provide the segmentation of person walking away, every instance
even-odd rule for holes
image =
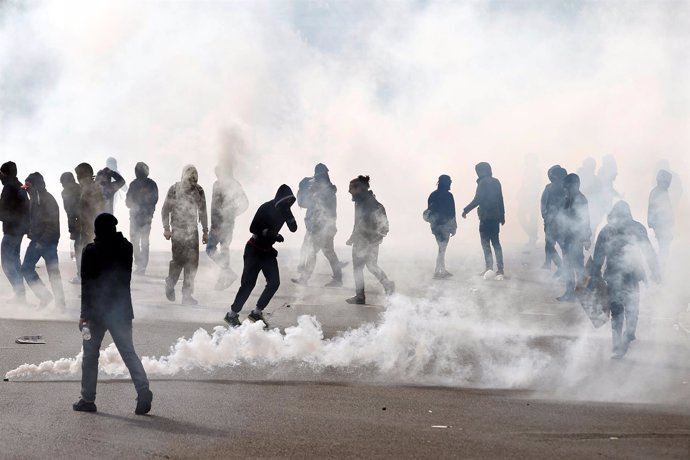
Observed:
[[[169,272],[166,280],[165,291],[167,299],[171,302],[175,302],[175,286],[184,270],[184,276],[182,290],[182,305],[195,305],[199,302],[192,296],[194,289],[194,282],[199,262],[199,240],[198,227],[200,222],[202,229],[202,243],[206,244],[208,240],[208,220],[205,193],[203,189],[198,183],[198,171],[193,165],[188,165],[183,168],[181,180],[170,187],[167,193],[162,209],[162,219],[165,239],[172,240],[172,259],[169,265]]]
[[[645,227],[633,219],[628,203],[620,200],[613,207],[607,218],[607,224],[600,232],[596,241],[591,269],[592,283],[596,283],[602,276],[602,267],[606,267],[602,278],[606,281],[611,314],[613,358],[620,359],[627,353],[630,343],[636,339],[636,330],[639,307],[639,282],[646,279],[644,264],[639,254],[643,255],[650,270],[653,281],[660,282],[660,275],[656,256],[650,242]]]
[[[114,209],[114,198],[117,192],[124,187],[126,183],[123,177],[116,171],[107,167],[97,172],[96,182],[100,188],[103,195],[104,203],[104,212],[112,214]]]
[[[659,170],[657,174],[657,185],[651,192],[649,196],[648,211],[648,226],[654,230],[655,237],[658,243],[660,264],[664,268],[668,259],[671,242],[673,238],[674,214],[669,192],[673,177],[671,173],[665,170]]]
[[[29,221],[30,207],[28,195],[17,178],[17,167],[14,162],[9,161],[0,166],[0,177],[3,187],[0,196],[0,219],[3,223],[3,236],[0,248],[0,263],[4,273],[13,289],[14,295],[8,302],[22,304],[26,302],[24,282],[21,270],[21,262],[20,255],[22,239],[29,229]]]
[[[137,394],[135,414],[144,415],[150,411],[153,396],[146,373],[133,345],[132,322],[134,317],[131,296],[131,280],[133,257],[133,247],[116,228],[118,221],[112,214],[102,213],[95,219],[95,241],[85,247],[82,260],[81,311],[79,326],[81,332],[87,326],[90,333],[90,338],[84,336],[81,385],[81,397],[73,406],[74,411],[97,412],[95,403],[98,372],[99,352],[105,333],[109,332],[127,369],[134,384]]]
[[[238,277],[230,266],[230,251],[229,247],[232,241],[236,218],[248,209],[248,199],[240,183],[234,178],[232,170],[228,165],[218,164],[215,170],[217,178],[213,185],[211,208],[211,228],[208,243],[206,249],[207,254],[220,268],[219,276],[214,289],[220,291],[227,289]]]
[[[79,185],[71,172],[64,172],[60,178],[60,182],[63,188],[61,195],[63,202],[63,207],[67,216],[68,231],[70,236],[70,256],[72,260],[76,260],[76,241],[79,235],[78,224],[78,212],[81,190]]]
[[[329,171],[326,165],[320,163],[315,166],[314,176],[303,180],[298,191],[297,202],[300,207],[308,209],[305,216],[305,225],[306,233],[302,248],[303,259],[298,269],[299,277],[291,280],[296,284],[307,286],[316,265],[316,257],[319,252],[323,252],[330,265],[332,272],[332,279],[324,287],[339,287],[343,285],[342,278],[342,269],[344,264],[340,262],[334,248],[334,239],[337,232],[337,188],[330,180]]]
[[[378,202],[374,194],[370,189],[370,176],[360,175],[349,183],[349,192],[355,205],[355,219],[352,234],[345,244],[352,247],[353,266],[355,285],[355,296],[345,300],[351,304],[366,304],[364,276],[364,266],[373,274],[382,285],[386,295],[391,296],[395,290],[395,283],[389,279],[384,271],[379,267],[378,262],[379,249],[384,237],[389,233],[389,223],[384,206]]]
[[[462,218],[465,218],[474,208],[478,208],[478,215],[480,223],[479,228],[480,238],[485,260],[485,269],[481,274],[482,276],[493,269],[494,260],[491,248],[493,246],[497,265],[496,280],[504,280],[504,263],[501,243],[499,238],[500,226],[505,225],[505,210],[501,184],[499,180],[493,177],[490,163],[480,162],[474,167],[478,177],[475,197],[463,210]]]
[[[30,223],[28,237],[31,241],[26,251],[21,268],[22,274],[28,285],[39,299],[41,307],[46,307],[54,298],[56,307],[64,311],[65,301],[57,251],[60,233],[59,207],[54,197],[47,191],[43,176],[35,171],[26,178],[24,187],[28,192],[30,199]],[[49,279],[52,289],[52,294],[47,289],[36,271],[36,264],[40,258],[44,259]]]
[[[556,243],[560,245],[563,241],[562,236],[564,229],[560,228],[565,207],[566,193],[563,182],[568,173],[566,170],[559,165],[554,165],[549,169],[547,174],[550,181],[545,187],[541,197],[541,214],[544,222],[545,244],[545,261],[542,268],[550,271],[552,262],[557,267],[556,278],[562,274],[562,259],[556,249]]]
[[[454,198],[450,190],[452,181],[449,175],[440,175],[438,181],[437,186],[437,190],[433,191],[428,198],[428,205],[424,215],[425,220],[430,224],[432,233],[435,237],[438,247],[438,252],[436,261],[436,265],[433,277],[435,279],[444,279],[452,276],[452,274],[446,270],[445,257],[448,244],[451,236],[455,236],[457,230],[456,211]]]
[[[126,205],[129,209],[130,225],[130,239],[133,246],[134,263],[136,268],[133,274],[144,275],[148,267],[151,225],[156,206],[159,199],[159,194],[156,182],[149,178],[149,166],[143,162],[138,162],[135,167],[135,180],[131,183],[126,195]]]
[[[570,173],[564,178],[564,185],[566,192],[565,208],[564,208],[562,224],[558,224],[563,228],[564,248],[564,259],[566,287],[565,293],[556,300],[567,302],[572,302],[576,301],[575,290],[584,273],[584,250],[590,250],[592,235],[589,218],[589,210],[587,198],[580,192],[580,186],[579,175]]]
[[[94,222],[96,217],[103,212],[105,204],[102,192],[94,180],[93,169],[89,163],[81,163],[74,168],[80,187],[80,196],[78,208],[78,224],[79,233],[76,241],[75,250],[77,262],[77,276],[69,281],[74,284],[80,283],[81,269],[81,257],[84,247],[92,242],[94,238]]]
[[[280,286],[280,277],[277,259],[278,252],[273,246],[276,242],[281,243],[285,240],[280,231],[285,223],[293,234],[297,229],[297,223],[290,209],[296,200],[290,187],[283,183],[278,189],[274,199],[264,203],[259,207],[250,225],[251,237],[246,244],[243,257],[244,264],[240,287],[232,304],[224,319],[232,327],[240,327],[239,314],[255,286],[259,273],[262,272],[266,280],[266,285],[256,304],[256,308],[247,316],[251,322],[263,321],[266,330],[269,326],[264,316],[263,312]]]

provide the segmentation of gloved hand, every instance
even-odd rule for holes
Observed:
[[[170,240],[172,236],[172,232],[169,230],[164,230],[163,236],[164,236],[166,240]]]
[[[275,237],[275,241],[280,243],[284,242],[284,238],[281,234],[277,234]]]
[[[503,217],[500,221],[500,223],[502,226],[505,225],[505,217]]]
[[[462,214],[462,218],[465,219],[466,219],[467,213],[463,212]]]
[[[79,331],[81,331],[83,327],[89,327],[89,321],[84,319],[80,319],[78,323],[78,327]]]

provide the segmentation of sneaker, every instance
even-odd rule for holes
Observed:
[[[389,281],[384,284],[384,290],[386,295],[389,296],[393,295],[395,291],[395,282],[391,281]]]
[[[349,304],[363,305],[367,302],[366,301],[364,296],[356,296],[346,299],[346,302]]]
[[[81,284],[81,278],[78,276],[72,277],[69,281],[70,284]]]
[[[132,273],[135,275],[144,276],[146,271],[146,268],[138,268]]]
[[[165,289],[165,293],[166,297],[170,302],[174,302],[176,299],[175,290],[173,285],[167,281],[166,282]]]
[[[74,411],[87,412],[96,412],[97,410],[95,403],[91,402],[87,402],[82,399],[72,405]]]
[[[269,325],[265,319],[263,314],[260,312],[259,314],[253,311],[248,315],[248,319],[253,322],[263,321],[264,325],[264,329],[268,329]]]
[[[234,328],[240,327],[241,325],[241,321],[239,320],[239,316],[231,316],[230,313],[226,313],[224,320],[227,324]]]
[[[135,410],[135,415],[144,415],[149,413],[151,409],[151,404],[153,396],[152,392],[147,389],[137,396],[137,402]]]
[[[190,294],[185,294],[187,295],[183,295],[183,297],[181,301],[181,305],[186,305],[193,306],[198,305],[199,302]]]
[[[308,281],[302,278],[291,278],[291,281],[296,284],[304,287],[308,286]]]
[[[324,285],[324,287],[342,287],[343,285],[342,279],[338,279],[334,278],[332,280]]]
[[[497,281],[502,281],[505,279],[505,275],[503,270],[498,270],[494,279]]]

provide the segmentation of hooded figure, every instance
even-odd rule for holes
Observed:
[[[592,232],[590,227],[588,203],[586,198],[580,191],[580,182],[578,175],[570,173],[564,178],[564,185],[566,192],[566,197],[564,211],[557,225],[563,230],[564,246],[566,292],[556,300],[571,302],[576,300],[575,289],[584,273],[584,256],[583,249],[590,249]]]
[[[497,280],[503,279],[504,273],[504,266],[502,248],[499,238],[500,226],[505,224],[505,211],[501,185],[500,181],[493,177],[491,166],[485,162],[480,162],[474,167],[478,177],[475,198],[464,208],[462,216],[463,218],[477,206],[480,223],[479,228],[480,238],[485,260],[485,269],[482,275],[493,269],[493,258],[491,245],[495,253],[497,265]]]
[[[79,212],[78,210],[81,191],[79,184],[75,180],[74,175],[70,172],[64,172],[60,178],[60,182],[63,188],[61,195],[63,201],[63,205],[67,218],[68,230],[70,235],[70,239],[74,241],[77,239],[79,232],[79,220],[78,222]]]
[[[146,373],[133,345],[132,332],[133,312],[130,287],[132,270],[133,250],[132,246],[116,228],[118,221],[112,214],[102,213],[95,220],[95,241],[85,246],[82,261],[81,313],[78,329],[89,328],[91,338],[83,340],[83,353],[81,387],[81,399],[72,406],[75,411],[96,412],[95,402],[98,372],[99,352],[105,333],[109,331],[123,361],[128,369],[137,393],[137,402],[135,413],[141,415],[148,413],[151,407],[152,395]]]
[[[277,259],[278,251],[272,247],[277,242],[282,243],[285,239],[279,232],[285,223],[293,234],[297,229],[296,221],[290,209],[296,200],[290,187],[284,184],[278,188],[274,199],[264,203],[259,207],[250,225],[251,237],[245,245],[243,272],[241,278],[241,285],[231,306],[224,319],[231,326],[236,327],[240,326],[239,314],[256,284],[259,273],[263,272],[266,281],[266,285],[256,304],[256,308],[247,316],[251,322],[264,321],[264,327],[268,329],[268,324],[262,313],[280,286],[280,277]]]
[[[203,231],[202,243],[206,244],[208,240],[208,220],[205,194],[203,189],[198,183],[198,173],[195,167],[187,164],[183,169],[181,181],[171,186],[167,194],[162,209],[162,219],[164,230],[164,237],[168,240],[172,240],[172,259],[169,266],[169,272],[166,282],[166,296],[169,301],[175,301],[175,285],[184,270],[184,277],[182,291],[182,303],[188,305],[194,305],[198,303],[192,296],[194,289],[194,281],[199,261],[199,240],[198,227],[200,222]]]
[[[3,223],[3,235],[0,252],[0,261],[2,268],[14,291],[14,296],[9,302],[16,303],[25,303],[25,290],[21,268],[20,251],[23,237],[29,230],[30,209],[29,198],[21,183],[17,178],[17,168],[14,162],[9,161],[0,166],[0,177],[3,187],[0,197],[0,219]]]
[[[560,271],[562,263],[561,258],[556,250],[556,243],[562,244],[562,239],[563,229],[559,227],[565,208],[566,193],[563,181],[567,175],[567,171],[559,165],[554,165],[548,171],[548,176],[550,183],[546,185],[541,197],[541,214],[544,222],[545,242],[545,261],[543,267],[545,269],[550,269],[552,261]]]
[[[334,238],[337,232],[337,207],[336,186],[331,182],[326,165],[319,163],[315,168],[313,177],[303,179],[300,183],[297,200],[299,206],[307,209],[305,217],[305,225],[306,231],[301,253],[302,257],[298,270],[300,274],[299,278],[292,279],[294,283],[306,286],[315,268],[317,254],[321,251],[329,262],[332,272],[332,279],[324,287],[337,287],[342,286],[342,269],[343,265],[339,260],[334,248]]]
[[[427,210],[423,214],[424,219],[430,224],[432,234],[434,235],[438,246],[438,251],[434,275],[434,279],[444,279],[453,275],[445,269],[445,256],[450,237],[455,235],[457,231],[456,211],[454,198],[450,190],[452,181],[449,175],[440,175],[438,181],[436,190],[432,192],[428,198]]]
[[[657,185],[651,192],[649,196],[648,213],[648,226],[653,229],[659,248],[659,257],[663,267],[668,257],[670,246],[673,236],[674,214],[669,192],[673,177],[671,173],[663,169],[657,172]]]
[[[233,283],[237,276],[230,267],[229,247],[232,241],[236,217],[245,212],[248,207],[248,199],[240,183],[233,177],[232,170],[226,166],[218,165],[215,170],[217,178],[213,185],[211,209],[211,229],[209,237],[209,242],[206,249],[207,254],[221,269],[215,288],[217,290],[223,290],[227,288]]]
[[[116,169],[116,161],[113,165],[114,158],[108,158],[113,161],[105,163],[115,167],[112,169],[108,166],[98,172],[96,176],[96,182],[100,188],[104,201],[104,211],[111,214],[113,213],[115,196],[117,192],[125,187],[126,182]]]
[[[53,196],[47,191],[43,176],[36,171],[27,177],[24,186],[30,197],[30,224],[28,237],[31,241],[26,251],[21,270],[26,282],[40,300],[40,306],[47,306],[54,297],[56,307],[64,309],[65,303],[57,250],[60,234],[59,207]],[[40,258],[44,259],[53,293],[52,295],[45,286],[36,271],[36,264]]]
[[[603,277],[607,283],[608,297],[610,305],[614,359],[625,355],[629,345],[635,339],[639,302],[639,281],[646,279],[643,258],[644,257],[655,281],[659,281],[659,272],[655,253],[648,238],[646,228],[641,224],[633,220],[629,205],[624,201],[619,201],[613,207],[607,218],[608,223],[597,236],[591,268],[591,275],[594,279],[601,278],[602,266],[606,266]],[[625,334],[622,330],[625,321]]]
[[[149,178],[149,168],[147,164],[142,162],[138,162],[135,167],[135,173],[136,179],[131,183],[126,195],[126,205],[130,211],[130,237],[134,250],[134,263],[136,266],[135,274],[144,274],[148,265],[149,255],[149,240],[150,236],[152,219],[159,197],[157,184],[153,180]]]
[[[389,231],[389,224],[385,209],[382,204],[378,202],[374,194],[370,189],[370,177],[361,175],[351,181],[349,185],[349,192],[355,205],[355,215],[353,231],[346,244],[352,246],[353,267],[356,295],[346,300],[350,304],[366,304],[364,277],[364,266],[374,275],[384,288],[386,295],[392,295],[395,290],[395,283],[388,278],[386,274],[378,265],[378,257],[380,244]]]

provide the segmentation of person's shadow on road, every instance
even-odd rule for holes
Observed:
[[[121,421],[139,428],[154,430],[167,433],[178,434],[204,435],[211,437],[223,437],[228,434],[223,431],[206,426],[203,426],[191,423],[178,421],[173,419],[156,415],[136,416],[137,415],[127,416],[98,412],[94,415],[101,417]]]

